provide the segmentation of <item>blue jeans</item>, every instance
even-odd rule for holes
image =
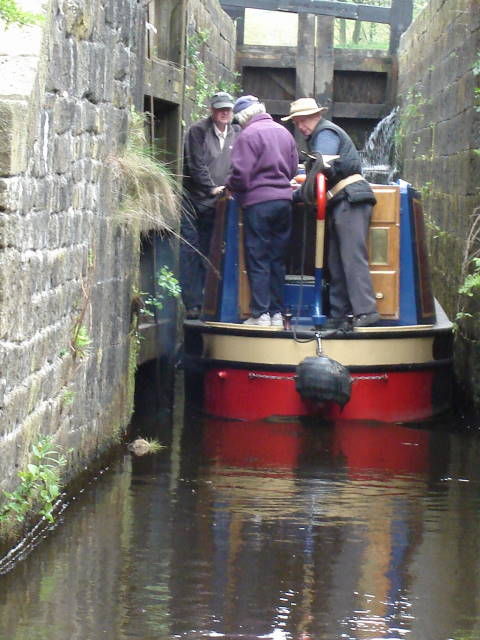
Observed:
[[[254,318],[268,312],[272,315],[283,310],[283,288],[285,276],[285,261],[291,230],[291,200],[273,200],[248,206],[243,209],[244,233],[244,239],[247,271],[251,290],[251,313]]]

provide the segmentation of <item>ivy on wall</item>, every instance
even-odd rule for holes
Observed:
[[[472,220],[465,244],[460,277],[461,284],[458,291],[459,295],[457,313],[455,317],[457,328],[466,338],[465,326],[463,321],[474,318],[474,314],[469,312],[468,307],[470,307],[472,300],[480,294],[480,206],[472,213]]]
[[[190,68],[194,81],[192,85],[186,85],[186,96],[191,101],[194,106],[191,114],[191,120],[195,121],[207,116],[209,112],[208,100],[214,94],[219,91],[225,91],[234,96],[240,91],[240,85],[235,81],[239,78],[239,73],[234,73],[234,78],[232,81],[216,78],[212,73],[208,72],[202,55],[204,47],[209,39],[211,33],[207,30],[198,30],[190,34],[187,38],[187,64]]]

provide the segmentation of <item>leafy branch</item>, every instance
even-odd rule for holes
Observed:
[[[153,317],[154,315],[154,310],[159,310],[163,309],[165,297],[178,298],[181,292],[181,288],[177,279],[171,271],[166,265],[163,265],[157,277],[157,284],[160,292],[154,296],[141,292],[140,295],[145,297],[144,302],[143,313],[148,316]]]
[[[458,290],[459,295],[458,310],[455,318],[457,323],[460,320],[473,317],[473,315],[465,310],[465,298],[472,299],[476,294],[480,293],[480,208],[477,208],[472,215],[473,220],[468,233],[465,246],[460,277],[461,285]]]
[[[54,522],[54,512],[55,504],[60,495],[60,470],[66,464],[67,460],[53,444],[51,436],[40,437],[37,443],[32,445],[30,455],[30,461],[26,466],[25,470],[19,472],[18,476],[21,481],[18,487],[13,492],[3,491],[4,495],[7,500],[0,510],[0,525],[8,525],[13,519],[20,523],[24,521],[26,515],[31,509],[35,509],[38,514],[50,522]]]
[[[0,22],[3,22],[6,28],[12,25],[24,26],[28,25],[37,24],[44,20],[44,16],[24,11],[19,8],[15,0],[0,0]]]
[[[459,294],[468,296],[469,297],[473,297],[475,293],[480,292],[480,258],[474,258],[470,261],[473,268],[473,272],[469,273],[465,278],[462,285],[459,289]]]

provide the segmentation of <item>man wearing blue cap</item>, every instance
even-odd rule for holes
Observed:
[[[243,210],[244,237],[246,264],[251,293],[250,316],[244,324],[262,326],[283,326],[283,289],[285,274],[285,260],[291,229],[291,212],[292,190],[290,182],[298,170],[298,155],[294,139],[285,127],[275,122],[265,110],[265,106],[254,96],[246,95],[237,99],[233,108],[234,114],[242,129],[234,144],[231,159],[232,172],[225,185],[235,196]]]
[[[206,269],[206,259],[209,255],[217,196],[222,193],[230,168],[230,156],[234,140],[240,129],[238,125],[232,125],[232,110],[234,103],[232,96],[225,92],[218,92],[210,98],[210,115],[192,125],[187,131],[184,142],[184,195],[183,204],[184,212],[181,228],[181,234],[184,241],[180,246],[180,281],[187,318],[194,319],[199,317],[203,301],[203,292]]]

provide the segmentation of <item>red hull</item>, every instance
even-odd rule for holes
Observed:
[[[353,380],[351,398],[342,410],[334,403],[327,403],[322,406],[312,404],[302,399],[295,389],[294,372],[256,371],[228,368],[213,368],[205,374],[205,394],[204,409],[208,414],[231,419],[256,420],[276,416],[294,416],[321,415],[326,418],[352,420],[373,420],[385,422],[409,422],[427,419],[448,409],[451,404],[450,394],[440,392],[449,387],[447,380],[450,371],[440,368],[411,371],[391,371],[375,373],[351,373]]]

